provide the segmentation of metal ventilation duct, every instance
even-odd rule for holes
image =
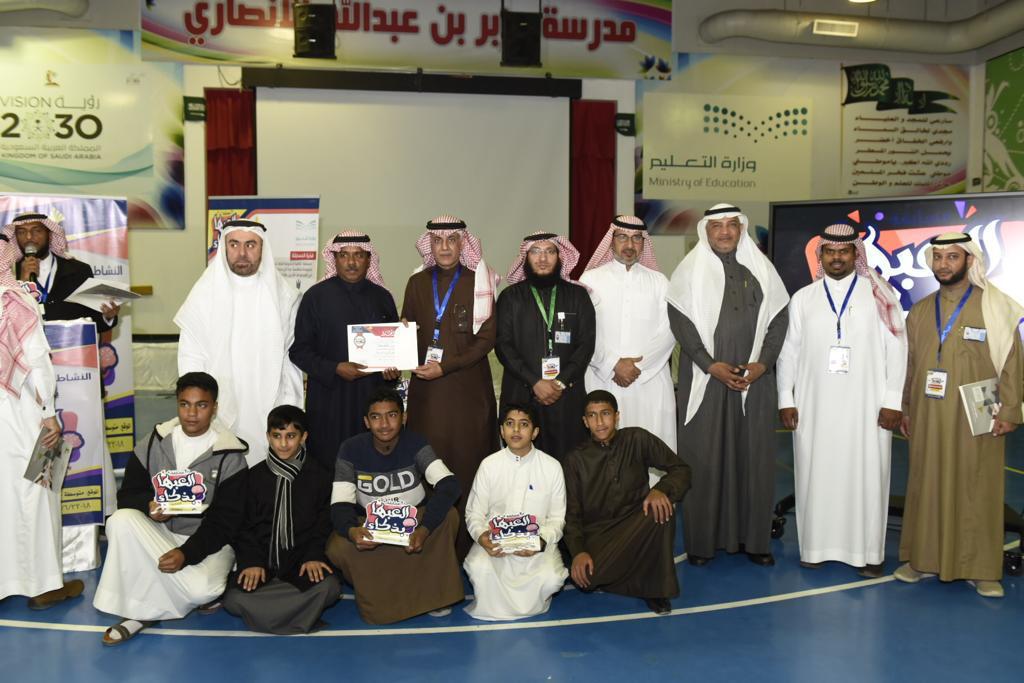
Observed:
[[[1007,0],[1001,4],[967,19],[953,22],[922,21],[773,10],[731,10],[712,15],[701,22],[699,33],[702,40],[708,43],[740,37],[772,42],[831,47],[884,50],[940,54],[972,51],[1024,29],[1024,0]],[[858,22],[860,31],[855,39],[837,38],[812,34],[814,20]]]

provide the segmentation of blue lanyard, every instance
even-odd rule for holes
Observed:
[[[433,334],[433,343],[437,344],[440,334],[440,323],[455,287],[461,275],[461,264],[459,264],[456,269],[453,279],[449,285],[443,301],[439,301],[438,288],[438,269],[435,267],[432,272],[433,301],[435,312],[435,326]]]
[[[836,332],[838,341],[842,339],[841,322],[841,318],[848,305],[857,282],[858,276],[854,274],[852,282],[844,298],[841,308],[837,314],[835,304],[828,287],[825,279],[822,280],[828,302],[833,313],[837,315],[836,325]]]
[[[52,280],[54,271],[56,268],[56,263],[54,263],[49,272],[45,287],[37,278],[36,285],[40,292],[40,303],[47,303],[49,290]]]
[[[936,327],[939,338],[939,343],[937,353],[937,362],[941,362],[941,357],[942,347],[944,343],[971,294],[973,290],[973,283],[967,289],[943,329],[941,322],[940,303],[940,292],[936,292],[935,299],[935,311]]]

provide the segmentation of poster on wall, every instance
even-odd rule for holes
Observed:
[[[218,63],[279,64],[290,67],[321,68],[383,68],[470,73],[494,73],[616,78],[668,78],[671,73],[671,0],[542,0],[507,0],[506,7],[517,12],[539,12],[542,66],[530,68],[502,68],[500,3],[457,0],[441,3],[425,3],[414,0],[337,1],[336,60],[313,60],[294,57],[294,18],[291,0],[267,0],[245,3],[184,0],[141,1],[143,56],[144,60]]]
[[[70,255],[90,265],[96,277],[130,285],[127,234],[127,207],[125,198],[30,195],[1,195],[0,200],[0,225],[6,225],[18,214],[31,212],[42,213],[62,225],[66,233]],[[117,326],[99,335],[99,380],[102,384],[106,435],[113,465],[117,470],[124,467],[134,448],[134,394],[132,350],[132,327],[131,306],[121,308]]]
[[[985,127],[983,153],[983,191],[1024,191],[1024,48],[1003,55],[987,62],[985,80]]]
[[[207,263],[215,256],[220,246],[220,229],[224,222],[235,219],[246,219],[261,222],[267,229],[264,239],[269,240],[278,272],[301,293],[316,283],[319,250],[319,197],[276,198],[252,196],[233,197],[210,197],[208,204],[207,249]]]
[[[63,439],[72,448],[69,464],[62,491],[62,514],[64,527],[104,523],[104,485],[103,414],[100,399],[100,363],[98,354],[96,325],[92,322],[45,322],[44,329],[51,351],[51,358],[57,381],[56,413],[63,430]]]
[[[647,199],[683,199],[688,197],[729,195],[731,201],[762,200],[791,196],[808,196],[810,189],[811,163],[811,108],[809,102],[791,98],[729,95],[651,92],[643,98],[644,128],[642,195]]]
[[[968,121],[968,72],[963,66],[871,63],[842,66],[842,185],[844,194],[851,196],[889,196],[963,192],[966,188]]]
[[[0,48],[0,191],[54,194],[115,195],[128,197],[128,220],[131,227],[184,228],[184,180],[182,98],[183,69],[180,64],[140,63],[132,31],[80,31],[20,28]]]

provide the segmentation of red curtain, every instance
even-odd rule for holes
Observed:
[[[570,239],[580,252],[582,258],[571,276],[575,279],[582,272],[614,217],[616,194],[616,143],[615,116],[617,112],[617,102],[577,100],[571,103],[570,215]]]
[[[206,184],[207,196],[255,195],[256,189],[255,94],[250,90],[214,89],[208,87],[205,91],[206,107]]]

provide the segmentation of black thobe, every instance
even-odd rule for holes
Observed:
[[[63,258],[54,254],[54,271],[43,307],[43,318],[47,321],[73,320],[86,317],[96,323],[98,333],[108,332],[117,322],[116,318],[109,325],[104,319],[102,313],[77,303],[65,301],[80,286],[94,275],[92,267],[87,263],[74,259]],[[21,280],[21,261],[16,265],[17,277]]]
[[[538,414],[540,433],[533,445],[560,461],[569,450],[586,438],[587,432],[582,420],[586,393],[584,376],[595,347],[595,312],[589,295],[583,287],[561,280],[556,284],[555,313],[550,335],[530,288],[530,282],[526,280],[506,288],[499,297],[497,303],[498,325],[496,353],[504,368],[501,390],[501,406],[512,403],[523,404],[532,403]],[[540,405],[533,392],[533,385],[541,379],[541,360],[549,355],[560,357],[560,371],[557,378],[567,386],[560,399],[550,406]],[[553,287],[537,289],[547,315]],[[548,343],[549,338],[552,343],[550,355]]]
[[[774,365],[782,347],[788,326],[788,311],[784,307],[769,324],[758,361],[767,367],[765,374],[748,388],[744,412],[741,392],[733,391],[714,378],[710,378],[700,406],[690,423],[684,424],[695,363],[703,373],[717,360],[736,366],[750,362],[758,314],[764,299],[760,284],[748,269],[736,261],[735,254],[721,255],[726,284],[714,339],[715,358],[710,357],[692,322],[670,305],[668,309],[671,326],[682,350],[677,389],[678,427],[678,452],[693,469],[693,490],[684,503],[684,535],[687,554],[699,557],[713,557],[717,549],[762,554],[769,553],[774,504],[776,447],[777,387]]]
[[[653,514],[643,515],[642,502],[649,492],[648,468],[655,468],[667,472],[654,487],[675,503],[682,499],[690,485],[690,467],[657,437],[639,427],[618,430],[608,444],[603,444],[589,440],[567,454],[564,465],[567,504],[564,539],[572,558],[584,551],[594,560],[594,570],[588,590],[601,589],[607,592],[644,598],[671,598],[678,595],[679,589],[673,555],[675,528],[674,516],[665,524],[654,523]]]
[[[339,277],[334,277],[312,286],[302,298],[297,314],[294,341],[289,352],[290,360],[308,375],[306,406],[309,422],[309,437],[307,447],[311,455],[332,472],[339,447],[344,440],[364,431],[365,402],[373,391],[384,381],[380,373],[373,373],[350,382],[343,379],[336,372],[337,364],[348,361],[347,325],[398,321],[397,309],[389,291],[366,279],[354,284],[347,283]]]

